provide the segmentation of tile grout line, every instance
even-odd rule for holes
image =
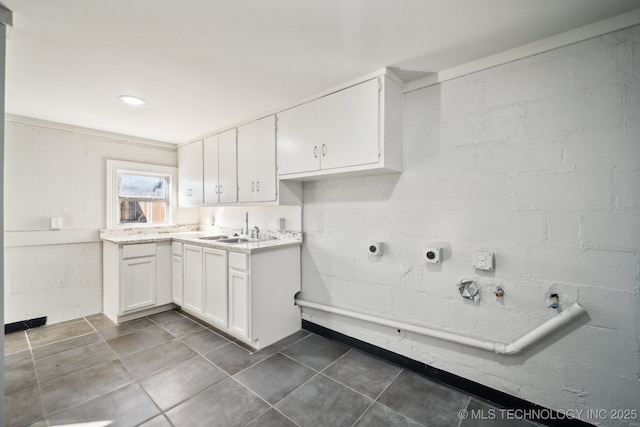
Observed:
[[[374,400],[372,400],[371,404],[365,409],[351,425],[351,427],[354,427],[364,416],[376,403],[376,401]]]
[[[144,317],[148,319],[153,323],[169,333],[179,342],[195,352],[197,355],[187,360],[191,360],[197,357],[201,357],[206,361],[228,376],[225,379],[204,389],[190,397],[171,406],[166,410],[162,410],[151,396],[147,393],[146,389],[141,385],[139,380],[136,380],[145,393],[158,408],[165,419],[173,426],[175,426],[166,413],[168,411],[199,395],[212,388],[220,385],[232,379],[232,376],[219,366],[207,358],[201,353],[184,342],[182,338],[189,336],[190,334],[203,332],[201,331],[195,331],[180,338],[175,336],[165,329],[161,324],[171,322],[172,320],[164,322],[159,322],[151,318],[151,316]],[[218,334],[216,334],[228,341],[212,350],[220,348],[229,344],[234,344],[234,342],[230,341]],[[177,314],[186,319],[193,321],[193,320],[175,310],[174,310]],[[156,372],[150,375],[150,376],[158,373],[170,368],[167,367]],[[203,331],[205,330],[214,333],[215,332],[203,326]],[[177,319],[176,322],[183,319]],[[131,374],[136,379],[135,375]],[[152,346],[148,348],[154,347]]]
[[[49,414],[44,405],[41,383],[40,377],[35,359],[34,348],[32,345],[31,340],[29,337],[28,330],[24,330],[29,348],[36,377],[37,386],[38,390],[38,395],[43,414],[48,427],[50,425],[49,418]],[[49,345],[52,345],[63,342],[90,334],[91,333],[82,334],[72,337],[66,338],[43,345],[36,347],[35,348],[43,348]],[[81,321],[79,320],[72,323],[81,323]],[[88,321],[87,323],[92,327],[93,327]],[[64,374],[60,379],[65,376]],[[51,414],[55,416],[55,413]]]
[[[397,414],[418,424],[422,426],[425,425],[412,418],[395,410],[395,409],[391,408],[378,400],[386,391],[401,374],[405,369],[401,367],[399,371],[393,378],[375,398],[369,398],[373,400],[373,402],[363,413],[360,418],[370,409],[373,405],[378,404]],[[345,387],[351,388],[349,387],[345,385]],[[341,384],[339,381],[335,380]]]
[[[119,355],[117,354],[91,322],[85,318],[85,319],[98,335],[102,341],[109,349],[131,377],[133,378],[133,382],[124,385],[115,389],[110,392],[104,394],[103,396],[114,391],[126,386],[130,384],[137,384],[139,387],[156,407],[160,412],[161,414],[155,415],[147,420],[143,421],[143,423],[149,421],[159,415],[162,415],[173,427],[173,424],[164,413],[164,412],[156,403],[151,397],[140,383],[138,379],[121,360]],[[90,400],[90,401],[95,399],[102,396],[99,396]]]
[[[234,377],[229,377],[242,387],[254,395],[258,398],[263,401],[268,405],[267,409],[244,425],[247,426],[265,414],[271,409],[273,409],[281,414],[286,418],[292,422],[297,426],[300,427],[299,425],[277,409],[274,405],[267,401],[259,395],[253,390],[247,386],[243,384]],[[276,403],[282,401],[287,396],[285,396]],[[273,353],[276,354],[278,353]]]
[[[336,363],[354,350],[351,346],[347,351],[335,360],[321,370],[319,371],[281,352],[278,353],[316,372],[314,375],[294,389],[276,403],[281,402],[301,388],[312,381],[319,376],[321,376],[344,387],[353,392],[371,401],[371,403],[359,416],[354,423],[358,421],[367,411],[372,406],[377,402],[370,397],[335,379],[325,374],[324,371]],[[290,419],[283,412],[282,414],[288,419]],[[312,337],[313,334],[307,335]],[[299,425],[295,421],[294,424]],[[298,342],[303,340],[301,338]],[[279,410],[273,406],[274,409]]]
[[[48,415],[43,401],[42,394],[41,384],[36,363],[35,362],[35,357],[33,353],[33,348],[31,344],[31,341],[28,334],[26,330],[24,332],[28,345],[32,363],[36,377],[36,385],[41,409],[44,416],[44,420],[47,426],[49,426]]]
[[[466,405],[465,404],[464,409],[468,411],[468,407],[471,401],[471,395],[469,395],[468,398]],[[463,426],[462,425],[463,420],[462,417],[458,417],[460,418],[457,426],[459,427]]]

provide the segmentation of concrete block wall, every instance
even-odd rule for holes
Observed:
[[[484,339],[509,343],[557,313],[548,307],[548,294],[559,293],[562,307],[578,301],[589,314],[519,356],[501,356],[308,309],[302,315],[308,320],[558,411],[593,409],[640,409],[640,26],[630,28],[404,94],[404,172],[400,174],[336,179],[304,183],[303,232],[303,299]],[[455,285],[462,278],[472,278],[480,284],[482,299],[476,306],[459,297]],[[495,253],[495,272],[478,272],[472,266],[472,252],[481,250]],[[442,246],[444,259],[440,265],[424,264],[420,250],[426,246]],[[640,421],[588,418],[584,420],[598,425],[639,426]],[[367,241],[384,241],[384,255],[379,258],[366,255]],[[490,291],[498,284],[506,289],[505,297],[498,301]]]
[[[45,316],[50,324],[102,312],[102,247],[98,230],[106,227],[106,159],[115,159],[171,166],[177,166],[177,151],[171,147],[164,148],[127,142],[126,138],[90,130],[43,122],[16,117],[6,119],[5,156],[5,188],[4,193],[5,233],[4,324]],[[190,212],[186,209],[179,212],[178,223],[196,223],[198,218],[197,207]],[[62,218],[63,230],[50,230],[50,219],[54,215]]]

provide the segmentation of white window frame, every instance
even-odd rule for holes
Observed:
[[[174,222],[177,198],[177,174],[178,170],[176,167],[164,166],[111,159],[107,159],[106,164],[107,168],[106,185],[107,200],[106,201],[106,229],[154,227],[174,225]],[[166,191],[168,203],[166,221],[163,223],[129,223],[120,224],[119,184],[118,179],[120,173],[124,173],[163,176],[167,178],[167,186]]]

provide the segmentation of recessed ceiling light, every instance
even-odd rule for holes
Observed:
[[[124,102],[130,105],[137,106],[143,105],[146,104],[146,101],[140,98],[134,96],[126,95],[121,95],[119,98]]]

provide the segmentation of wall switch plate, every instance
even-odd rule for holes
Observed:
[[[62,221],[61,217],[51,217],[51,229],[56,230],[60,230],[62,227]]]
[[[494,254],[489,252],[473,252],[473,265],[475,269],[487,271],[492,271],[494,268]]]

